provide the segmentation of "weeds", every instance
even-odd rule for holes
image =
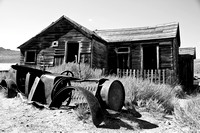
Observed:
[[[146,111],[156,113],[156,112],[164,114],[173,114],[175,117],[177,122],[185,126],[195,129],[200,130],[200,94],[192,97],[187,96],[182,90],[181,86],[177,85],[172,86],[165,84],[158,84],[152,83],[146,80],[138,79],[132,77],[128,77],[120,78],[116,76],[108,76],[104,78],[120,80],[123,84],[125,89],[126,97],[125,99],[134,106],[137,106],[137,108],[143,109]],[[46,69],[54,73],[60,73],[66,70],[70,70],[74,73],[75,77],[80,77],[81,79],[98,78],[103,78],[101,74],[102,74],[102,70],[98,69],[91,69],[87,64],[83,64],[67,63],[69,64],[64,64],[60,66],[52,68]],[[75,111],[79,120],[87,121],[90,117],[90,113],[87,108],[84,104],[80,104]],[[3,77],[4,79],[8,77],[8,75],[0,75],[1,80]],[[84,83],[84,86],[90,86],[90,83]],[[11,77],[15,78],[11,73]],[[10,72],[13,73],[15,72]]]
[[[47,71],[50,71],[54,73],[62,73],[62,72],[67,70],[72,71],[75,77],[83,79],[96,78],[100,78],[102,75],[102,70],[100,69],[94,69],[90,68],[90,66],[86,64],[82,64],[81,62],[81,64],[73,63],[66,63],[68,64],[64,64],[56,67],[51,68],[47,68]]]

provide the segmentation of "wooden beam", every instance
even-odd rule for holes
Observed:
[[[65,46],[64,59],[63,63],[64,65],[67,61],[67,59],[68,53],[67,55],[68,51],[68,41],[65,41]]]
[[[76,61],[78,62],[76,63],[80,63],[80,56],[82,55],[80,55],[82,44],[83,46],[82,41],[78,41],[79,45],[78,53],[77,57],[78,56]]]
[[[144,68],[143,55],[144,57],[143,53],[144,55],[143,50],[143,48],[140,44],[140,49],[141,61],[141,70],[145,69]]]
[[[157,45],[156,48],[157,60],[157,69],[159,69],[159,63],[160,65],[159,58],[159,45]]]

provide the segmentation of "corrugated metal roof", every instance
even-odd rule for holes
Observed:
[[[179,29],[179,25],[177,22],[173,22],[173,23],[164,24],[153,26],[144,27],[134,28],[127,28],[117,29],[99,30],[98,30],[93,31],[102,38],[108,42],[116,42],[133,41],[150,40],[155,39],[172,38],[176,37],[177,34]]]
[[[179,55],[190,55],[194,56],[194,60],[196,57],[196,48],[192,47],[188,47],[186,48],[179,48]]]

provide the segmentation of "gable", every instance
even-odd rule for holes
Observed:
[[[58,40],[60,37],[66,34],[73,29],[77,30],[79,32],[85,36],[89,38],[96,38],[102,41],[103,41],[102,39],[93,32],[84,27],[80,25],[74,21],[64,16],[63,16],[56,21],[50,24],[50,25],[35,36],[30,39],[29,40],[18,47],[19,49],[36,48],[40,48],[38,49],[49,47],[51,44],[51,42]],[[42,41],[42,45],[41,43]]]

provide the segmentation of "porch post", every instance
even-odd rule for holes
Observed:
[[[144,68],[143,63],[143,49],[142,45],[140,45],[140,49],[141,57],[141,70],[145,69]]]
[[[159,69],[159,63],[160,65],[159,58],[159,44],[158,46],[157,44],[156,49],[157,53],[156,51],[157,57],[157,69]]]
[[[79,45],[78,53],[77,57],[78,55],[77,59],[77,63],[80,63],[80,56],[82,44],[82,41],[78,41]]]
[[[64,59],[63,63],[64,65],[67,61],[67,57],[68,49],[68,41],[65,41],[65,48]]]

